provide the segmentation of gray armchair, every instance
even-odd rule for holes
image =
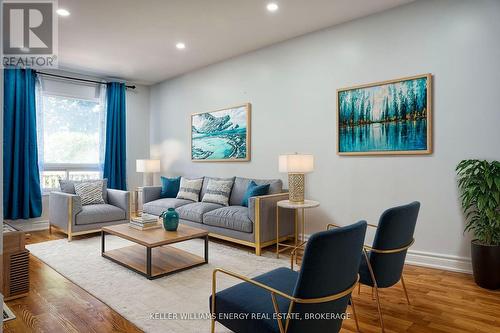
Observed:
[[[91,233],[100,231],[102,227],[129,222],[130,216],[130,192],[111,189],[107,189],[107,197],[105,196],[105,204],[88,205],[82,206],[80,197],[75,194],[60,192],[51,192],[49,198],[49,229],[51,233],[53,227],[54,228],[68,235],[68,241],[71,241],[73,236]]]

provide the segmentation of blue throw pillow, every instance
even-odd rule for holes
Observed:
[[[253,180],[248,184],[247,190],[243,198],[242,202],[242,206],[248,207],[248,201],[250,197],[263,195],[267,195],[269,191],[270,185],[270,184],[261,185],[257,185]]]
[[[177,195],[179,191],[181,177],[168,178],[163,176],[161,177],[162,187],[160,195],[161,198],[176,198]]]

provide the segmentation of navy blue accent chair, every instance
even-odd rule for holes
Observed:
[[[360,283],[374,288],[379,313],[379,317],[382,328],[384,331],[382,315],[378,293],[378,288],[387,288],[393,286],[401,280],[408,304],[410,303],[403,277],[403,269],[408,248],[412,245],[414,240],[413,236],[420,207],[420,203],[416,201],[409,204],[387,209],[381,216],[379,220],[378,226],[368,225],[377,228],[372,247],[366,246],[362,256],[359,271]]]
[[[251,279],[222,269],[215,269],[213,279],[213,294],[215,294],[215,307],[212,311],[212,295],[209,304],[215,320],[234,332],[257,332],[261,333],[274,332],[288,333],[305,332],[338,332],[342,324],[342,317],[346,310],[353,289],[357,283],[360,261],[367,224],[364,220],[352,225],[313,234],[307,243],[300,272],[296,272],[287,268],[279,268]],[[232,287],[215,293],[217,272],[226,274],[245,281]],[[287,312],[300,316],[302,320],[290,319],[287,323],[286,316]],[[283,319],[279,322],[275,316],[277,307],[283,315]],[[331,315],[329,319],[320,319],[321,314]],[[230,318],[229,314],[239,314],[239,319]],[[309,314],[316,314],[314,318],[306,319]],[[212,333],[215,328],[215,321],[212,321]],[[315,301],[308,304],[303,300]]]

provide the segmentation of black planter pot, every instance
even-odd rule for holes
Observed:
[[[500,289],[500,246],[495,246],[483,245],[474,240],[471,243],[471,255],[474,281],[481,287],[492,290]]]

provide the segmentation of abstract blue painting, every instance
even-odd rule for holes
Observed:
[[[338,126],[338,155],[397,154],[431,154],[431,74],[423,75],[337,90]]]
[[[191,116],[191,155],[192,161],[250,161],[250,119],[251,105],[248,103],[243,105],[215,111],[195,114]]]

